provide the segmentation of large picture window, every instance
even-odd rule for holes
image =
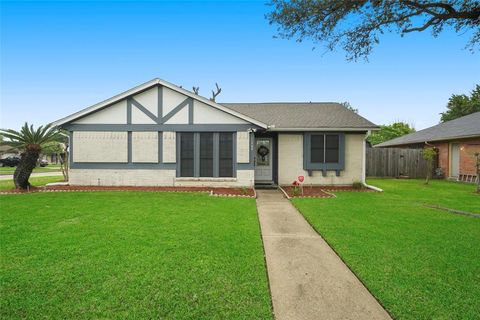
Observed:
[[[180,137],[180,176],[183,177],[190,177],[194,175],[194,133],[183,133]]]
[[[194,133],[188,132],[177,133],[179,142],[178,151],[179,166],[178,175],[181,177],[234,177],[234,133],[230,132],[213,133],[209,132]]]
[[[311,133],[305,133],[304,138],[304,170],[336,170],[337,172],[344,169],[344,133],[321,133],[313,132]]]
[[[233,177],[233,135],[230,133],[220,133],[219,136],[219,177]]]
[[[200,133],[200,146],[199,150],[200,154],[200,177],[213,177],[213,133]]]

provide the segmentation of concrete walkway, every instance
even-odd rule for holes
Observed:
[[[388,314],[357,278],[328,245],[315,231],[279,190],[257,190],[257,205],[266,257],[268,274],[269,278],[275,316],[277,320],[350,319],[391,319]]]
[[[48,172],[36,173],[32,173],[30,177],[42,177],[57,176],[61,176],[63,175],[61,171],[56,171],[52,172]],[[9,180],[13,179],[13,174],[11,175],[0,175],[0,180]]]

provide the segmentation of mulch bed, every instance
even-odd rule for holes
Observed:
[[[291,198],[295,197],[296,198],[306,197],[325,198],[331,198],[336,196],[331,192],[341,192],[345,191],[350,192],[373,192],[375,191],[367,188],[362,188],[360,189],[349,186],[304,186],[303,191],[299,188],[299,192],[296,194],[294,194],[294,188],[291,186],[281,186],[282,190]]]
[[[17,189],[5,190],[0,191],[0,194],[20,194],[38,192],[72,192],[105,191],[131,191],[154,192],[205,192],[215,196],[226,196],[249,197],[255,197],[256,195],[254,189],[250,188],[243,189],[239,188],[204,187],[163,187],[119,186],[80,186],[58,185],[53,186],[37,187],[30,188],[30,191]]]

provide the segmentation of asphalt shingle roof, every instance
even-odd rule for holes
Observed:
[[[221,103],[221,105],[252,118],[275,127],[276,130],[282,129],[309,128],[340,128],[350,128],[355,129],[368,128],[378,128],[375,124],[362,117],[356,113],[346,108],[342,105],[338,103],[312,103]]]
[[[427,142],[436,141],[440,141],[463,138],[474,137],[480,136],[480,111],[472,114],[446,122],[400,137],[384,142],[375,146],[376,147],[386,147],[403,145]]]

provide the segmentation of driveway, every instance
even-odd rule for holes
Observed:
[[[265,251],[269,279],[275,316],[277,320],[358,319],[391,319],[389,315],[359,280],[287,199],[277,190],[258,190],[257,206]]]

